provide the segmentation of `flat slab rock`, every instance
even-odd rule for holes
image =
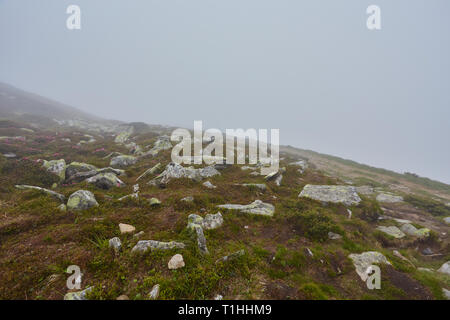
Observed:
[[[313,185],[307,184],[303,189],[299,195],[299,197],[304,197],[309,198],[320,201],[336,203],[342,203],[345,205],[355,205],[359,203],[361,199],[357,193],[355,187],[351,186],[329,185]]]
[[[404,201],[402,200],[404,199],[400,196],[397,196],[392,194],[386,193],[381,193],[377,195],[376,200],[379,202],[392,203],[396,203]]]
[[[216,175],[220,175],[220,172],[216,170],[213,166],[210,166],[203,168],[196,169],[192,167],[184,167],[178,164],[172,162],[168,164],[163,172],[158,176],[154,179],[149,182],[149,184],[156,185],[163,185],[168,183],[172,179],[187,178],[198,182],[205,178],[211,177]]]
[[[251,214],[269,216],[273,216],[273,215],[275,211],[275,207],[271,204],[262,202],[261,200],[256,200],[250,204],[246,205],[234,204],[230,204],[218,205],[217,207],[230,210],[237,210],[242,212]]]
[[[383,254],[375,251],[370,251],[368,252],[364,252],[360,254],[350,254],[349,257],[352,260],[356,270],[356,273],[360,276],[361,280],[365,282],[369,276],[367,272],[369,267],[369,266],[379,264],[386,264],[390,265],[390,263]]]
[[[65,202],[65,196],[48,189],[35,186],[23,185],[16,185],[15,187],[18,189],[23,190],[28,189],[37,190],[45,193],[50,195],[56,199],[57,199],[62,202]]]
[[[183,249],[185,248],[185,244],[177,242],[172,241],[170,242],[163,242],[152,240],[141,240],[132,248],[132,252],[144,253],[148,250],[168,250],[177,248],[178,249]]]
[[[404,232],[401,231],[398,227],[394,226],[387,226],[389,227],[383,226],[378,226],[377,229],[378,230],[383,232],[395,238],[400,239],[406,236]]]

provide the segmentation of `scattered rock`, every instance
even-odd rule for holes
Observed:
[[[136,180],[137,181],[141,179],[146,177],[146,176],[155,174],[159,172],[162,166],[161,163],[159,163],[157,164],[151,168],[146,170],[144,173],[139,176]]]
[[[443,294],[447,300],[450,300],[450,290],[448,290],[444,288],[441,290],[443,290]]]
[[[156,206],[161,205],[161,201],[159,199],[152,197],[154,198],[149,199],[149,204],[152,206]]]
[[[305,170],[306,170],[308,166],[307,161],[303,160],[298,160],[298,161],[290,163],[290,165],[294,166],[298,166],[301,168],[297,171],[299,171],[299,173],[303,174]]]
[[[149,299],[154,300],[156,300],[159,296],[160,290],[160,286],[161,285],[157,284],[153,286],[149,294]]]
[[[424,249],[423,248],[422,253],[424,255],[433,255],[433,250],[432,252],[431,248],[428,247]]]
[[[150,249],[151,251],[156,250],[167,250],[176,248],[179,249],[184,249],[185,245],[183,243],[173,242],[175,241],[167,242],[163,242],[151,240],[141,240],[133,247],[132,252],[136,252],[143,253]]]
[[[98,202],[97,202],[93,193],[89,191],[85,190],[79,190],[70,195],[70,196],[67,203],[67,209],[70,210],[83,210],[88,209],[95,206],[98,206]]]
[[[129,300],[129,297],[126,295],[120,295],[120,296],[115,299],[117,300]]]
[[[207,230],[214,229],[218,228],[218,227],[222,226],[223,222],[223,217],[221,213],[219,212],[215,214],[207,214],[203,220],[202,225],[203,228]]]
[[[168,268],[171,270],[178,269],[184,267],[185,265],[183,258],[184,257],[180,254],[175,254],[170,260],[168,263]]]
[[[133,233],[136,230],[134,226],[127,224],[119,223],[119,227],[121,234],[129,233]]]
[[[64,204],[62,204],[58,206],[58,210],[62,212],[66,212],[67,210],[67,206]]]
[[[133,238],[139,238],[145,235],[145,232],[143,231],[141,231],[133,235]]]
[[[430,231],[428,228],[424,228],[418,229],[411,224],[407,224],[409,223],[402,225],[400,229],[406,234],[411,236],[423,238],[429,236]]]
[[[111,159],[110,166],[114,167],[118,167],[121,168],[130,166],[136,164],[136,163],[138,159],[136,157],[128,155],[119,155],[121,156],[117,156]]]
[[[65,181],[65,177],[66,163],[64,159],[59,159],[61,160],[52,160],[50,161],[44,160],[43,166],[47,171],[57,175],[59,176],[61,181]]]
[[[265,191],[267,190],[267,186],[264,184],[249,183],[245,183],[243,184],[236,184],[234,185],[241,186],[250,188],[254,188],[262,190],[260,191]]]
[[[240,250],[235,252],[227,256],[225,256],[217,260],[216,263],[225,262],[229,261],[234,260],[244,255],[245,255],[245,251],[242,249]]]
[[[195,199],[191,196],[187,196],[187,197],[181,199],[181,201],[189,202],[193,202],[194,200]]]
[[[378,226],[377,229],[397,239],[400,239],[406,236],[398,227],[394,226],[387,226],[389,227],[383,226]]]
[[[342,238],[342,236],[338,234],[332,232],[328,232],[328,238],[332,240],[338,240]]]
[[[381,264],[381,263],[390,265],[390,263],[383,254],[375,251],[370,251],[368,252],[364,252],[360,254],[350,254],[349,257],[353,262],[356,269],[357,274],[360,276],[361,280],[365,282],[369,276],[367,272],[369,267],[370,266],[376,264]]]
[[[400,196],[398,196],[391,194],[385,193],[381,193],[377,195],[376,199],[378,202],[395,203],[402,202],[403,200],[404,199]]]
[[[21,185],[15,185],[16,188],[22,190],[28,189],[37,190],[45,193],[62,202],[65,202],[65,198],[66,199],[64,195],[57,193],[51,190],[35,186]]]
[[[65,172],[65,178],[66,180],[70,180],[74,175],[84,172],[88,172],[92,171],[97,172],[98,168],[90,164],[79,162],[72,162],[66,167]]]
[[[121,250],[122,246],[121,241],[118,237],[115,237],[109,240],[109,247],[114,249],[115,252],[119,252]]]
[[[441,273],[443,273],[449,275],[450,275],[450,261],[448,261],[442,265],[437,271]]]
[[[217,294],[214,298],[214,300],[223,300],[223,296],[219,294]]]
[[[207,181],[203,183],[203,187],[204,186],[209,189],[216,189],[217,187],[213,185],[210,181]]]
[[[221,174],[212,166],[204,167],[206,168],[195,169],[192,167],[184,167],[178,164],[172,162],[167,165],[165,170],[158,176],[154,179],[149,182],[149,184],[160,186],[164,186],[172,179],[187,178],[196,181],[200,181],[204,178],[210,177]]]
[[[304,248],[304,249],[306,253],[307,254],[311,257],[315,256],[314,255],[312,251],[307,247]]]
[[[237,210],[246,213],[258,215],[273,216],[273,215],[275,211],[275,207],[271,204],[262,202],[261,200],[255,200],[254,202],[248,205],[233,204],[229,204],[219,205],[217,207],[225,209],[233,210]]]
[[[134,130],[130,129],[129,131],[125,131],[121,132],[117,135],[115,139],[115,143],[122,144],[126,142],[129,138]],[[133,127],[129,127],[131,128]]]
[[[12,153],[6,153],[2,155],[6,158],[15,158],[17,157],[16,154]]]
[[[81,291],[75,292],[70,292],[68,293],[64,296],[64,300],[87,300],[87,294],[93,290],[93,287],[89,287]]]
[[[355,187],[351,186],[329,185],[311,185],[309,184],[304,187],[302,191],[299,195],[299,197],[305,197],[324,202],[341,203],[345,205],[354,205],[358,204],[361,200],[356,191]]]
[[[170,141],[170,137],[168,136],[160,136],[154,144],[153,148],[149,151],[144,154],[144,156],[148,156],[148,155],[152,156],[156,156],[159,152],[164,150],[168,150],[172,148],[172,145]]]
[[[122,187],[126,184],[118,178],[117,177],[117,176],[111,173],[101,173],[87,179],[86,181],[93,184],[99,188],[104,189],[109,189],[113,187]]]

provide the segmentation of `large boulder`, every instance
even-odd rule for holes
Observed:
[[[357,193],[355,187],[351,186],[333,185],[313,185],[307,184],[303,189],[299,195],[299,197],[305,197],[320,201],[326,202],[337,203],[341,203],[345,205],[355,205],[359,203],[361,199]]]
[[[83,172],[96,171],[97,169],[98,168],[90,164],[79,162],[71,162],[66,168],[65,175],[65,179],[67,180],[78,173]]]
[[[117,176],[112,173],[101,173],[87,179],[86,181],[93,184],[98,187],[104,189],[109,189],[113,187],[121,187],[125,185],[125,183],[120,180]]]
[[[124,168],[122,167],[127,167],[133,165],[137,162],[138,158],[128,155],[119,155],[121,156],[117,156],[111,159],[110,164],[110,166],[115,167]]]
[[[52,173],[58,175],[62,181],[65,180],[66,163],[64,159],[59,159],[61,160],[49,160],[51,161],[44,160],[43,166],[47,171]]]
[[[230,204],[218,205],[217,207],[230,210],[237,210],[242,212],[251,214],[269,216],[273,216],[273,215],[275,211],[275,207],[271,204],[262,202],[261,200],[256,200],[252,203],[247,205],[234,204]]]
[[[70,210],[83,210],[88,209],[95,206],[98,206],[98,202],[97,202],[93,193],[89,191],[85,190],[79,190],[70,195],[70,196],[67,203],[67,209]]]
[[[368,252],[364,252],[360,254],[350,254],[349,257],[353,262],[357,273],[360,277],[362,281],[366,281],[369,275],[368,270],[371,265],[380,264],[386,264],[390,265],[390,263],[383,254],[375,251],[370,251]]]

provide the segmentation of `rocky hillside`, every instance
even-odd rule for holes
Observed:
[[[265,176],[260,175],[259,165],[182,166],[171,163],[170,156],[172,145],[168,138],[170,128],[137,123],[97,122],[93,119],[81,121],[69,117],[47,118],[49,126],[31,125],[22,118],[5,116],[0,123],[0,270],[0,299],[306,299],[444,299],[450,295],[449,196],[450,188],[444,184],[396,176],[347,163],[331,157],[289,147],[283,148],[279,171]],[[66,288],[67,268],[72,265],[79,266],[82,273],[80,291]],[[381,289],[367,289],[367,266],[373,264],[381,267]]]

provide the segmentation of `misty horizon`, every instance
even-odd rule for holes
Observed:
[[[382,10],[382,30],[367,31],[365,9],[369,3],[354,0],[343,3],[327,2],[328,11],[323,4],[263,1],[209,3],[205,1],[176,2],[176,6],[154,1],[136,3],[134,8],[117,1],[75,1],[82,9],[82,29],[69,31],[65,26],[67,15],[64,10],[72,1],[19,2],[0,0],[0,39],[2,46],[0,57],[0,80],[13,86],[74,107],[94,115],[107,119],[191,128],[195,120],[202,120],[205,128],[251,128],[280,129],[280,144],[311,150],[398,172],[414,172],[421,176],[450,183],[450,148],[445,147],[450,136],[450,44],[442,32],[450,29],[450,21],[444,17],[450,6],[445,0],[426,5],[420,1],[376,1]]]

